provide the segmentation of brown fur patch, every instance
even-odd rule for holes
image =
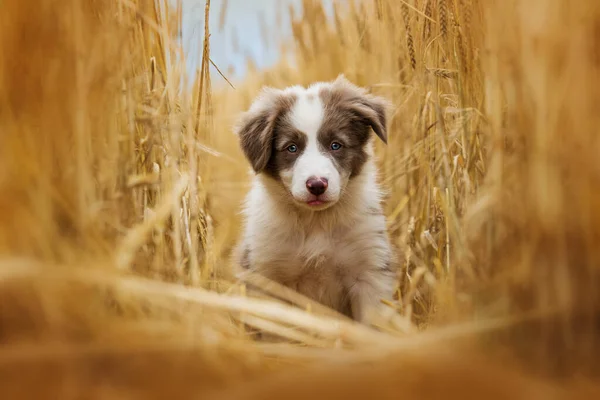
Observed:
[[[383,98],[369,94],[366,90],[353,84],[341,75],[332,84],[329,97],[327,99],[322,96],[326,107],[342,109],[350,113],[355,121],[359,121],[366,125],[371,127],[378,137],[385,143],[387,143],[387,117],[386,108],[389,107],[388,101]]]
[[[370,137],[370,128],[372,128],[382,141],[387,142],[387,136],[385,106],[385,100],[368,95],[362,90],[341,77],[336,80],[331,87],[324,87],[319,93],[325,108],[324,121],[319,133],[319,141],[324,152],[329,153],[339,169],[350,171],[350,178],[358,175],[368,158],[365,147]],[[332,150],[330,145],[334,142],[339,142],[343,147],[339,150]]]
[[[278,122],[274,134],[272,151],[269,160],[265,169],[265,173],[276,179],[279,179],[279,172],[292,167],[298,158],[303,152],[307,143],[307,136],[293,127],[284,116]],[[293,153],[288,151],[287,149],[290,144],[295,144],[297,147],[297,151]]]
[[[369,127],[360,121],[356,120],[352,113],[336,105],[327,107],[324,121],[319,133],[318,138],[321,148],[323,152],[330,155],[339,170],[349,171],[351,177],[358,175],[368,158],[365,147],[369,137]],[[343,147],[339,150],[332,150],[330,145],[334,142],[339,142]]]
[[[296,99],[294,95],[288,94],[284,94],[278,90],[270,89],[263,92],[263,97],[260,101],[261,106],[251,110],[244,114],[238,131],[240,139],[240,145],[246,157],[252,165],[253,170],[257,173],[262,172],[267,166],[271,157],[273,144],[274,134],[284,116],[292,107]]]

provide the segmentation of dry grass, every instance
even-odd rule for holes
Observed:
[[[379,398],[507,398],[509,394],[527,398],[592,398],[599,390],[584,380],[599,373],[600,239],[600,113],[600,3],[581,0],[452,0],[340,2],[330,23],[319,1],[304,1],[304,14],[294,16],[292,41],[280,45],[296,57],[295,67],[282,62],[268,71],[252,70],[246,80],[214,91],[210,81],[223,78],[210,72],[210,43],[205,38],[201,66],[195,75],[185,70],[184,53],[176,38],[181,29],[181,5],[167,8],[168,0],[22,1],[6,3],[0,16],[0,384],[3,397],[126,398],[204,395],[227,398],[326,397],[372,394]],[[356,325],[274,285],[269,290],[296,303],[295,307],[247,292],[232,281],[228,256],[239,230],[238,210],[248,182],[248,171],[231,130],[232,122],[264,84],[277,86],[331,79],[340,73],[395,102],[388,146],[377,145],[390,232],[405,252],[404,268],[398,280],[399,299],[376,329]],[[252,341],[244,324],[279,335],[279,343]]]

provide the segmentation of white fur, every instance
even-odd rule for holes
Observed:
[[[291,111],[289,117],[290,121],[294,127],[305,134],[308,140],[306,147],[294,165],[292,169],[280,171],[282,179],[299,205],[303,206],[315,196],[309,193],[306,187],[306,182],[310,177],[325,178],[328,182],[328,187],[325,193],[319,198],[327,203],[322,208],[329,207],[338,201],[343,180],[347,180],[349,176],[341,176],[330,158],[323,153],[318,144],[317,135],[324,118],[324,107],[318,93],[318,86],[314,86],[305,91],[297,91],[298,98]]]

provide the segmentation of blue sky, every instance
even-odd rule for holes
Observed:
[[[302,0],[212,0],[209,24],[209,29],[211,33],[211,58],[219,68],[228,78],[235,79],[243,77],[245,71],[246,57],[250,56],[259,67],[266,67],[273,64],[280,56],[277,44],[281,39],[290,37],[291,32],[288,8],[292,6],[300,13]],[[201,46],[204,29],[204,0],[183,0],[183,40],[190,71],[194,71],[199,66],[199,46]],[[223,29],[219,29],[221,9],[225,1],[227,5]],[[215,84],[220,84],[220,77],[216,76],[214,67],[211,71]],[[267,33],[267,42],[265,42],[263,31]],[[280,15],[280,25],[277,24],[278,14]],[[333,0],[326,0],[327,3],[331,4]]]

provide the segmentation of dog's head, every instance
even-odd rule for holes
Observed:
[[[315,84],[307,88],[295,86],[282,90],[268,88],[264,90],[241,119],[237,129],[242,150],[257,174],[264,174],[278,182],[299,206],[315,210],[325,209],[336,203],[348,182],[359,175],[369,156],[368,147],[372,129],[383,142],[387,144],[386,110],[388,103],[382,98],[373,96],[341,76],[332,82]]]

